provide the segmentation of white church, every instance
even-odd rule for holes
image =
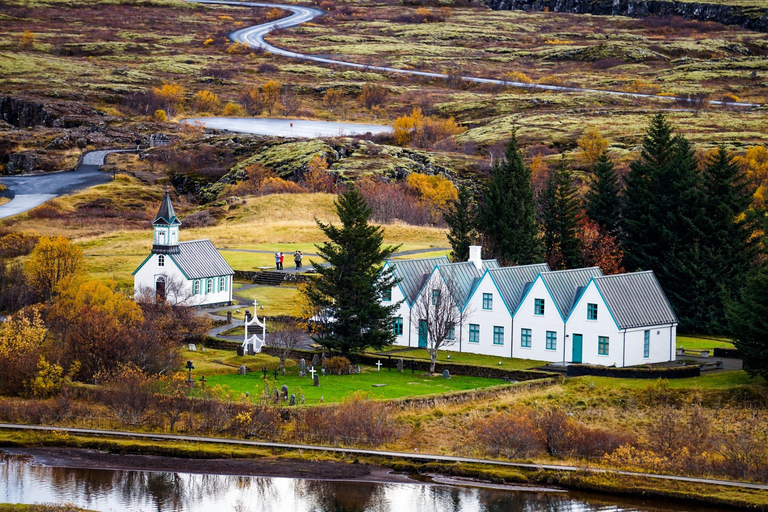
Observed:
[[[234,272],[208,239],[180,242],[179,237],[180,222],[176,215],[168,191],[165,196],[159,210],[152,223],[154,228],[154,239],[151,253],[134,272],[134,296],[151,293],[159,300],[167,301],[172,304],[192,306],[217,306],[230,305],[232,301],[232,289]]]
[[[400,304],[393,327],[397,346],[428,347],[428,330],[424,319],[414,318],[417,301],[422,294],[433,294],[440,289],[451,288],[455,307],[465,311],[463,322],[452,330],[454,337],[444,350],[546,361],[566,364],[579,363],[621,367],[675,360],[677,318],[653,271],[604,275],[599,267],[552,271],[546,263],[502,268],[496,260],[481,260],[481,246],[472,246],[468,262],[450,263],[446,257],[387,261],[384,268],[392,268],[395,277],[401,281],[381,300]]]

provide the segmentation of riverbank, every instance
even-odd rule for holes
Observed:
[[[81,467],[94,467],[88,464],[106,464],[100,469],[129,469],[149,471],[168,471],[212,474],[213,467],[225,472],[219,474],[253,476],[278,476],[327,480],[393,483],[415,483],[407,474],[432,474],[473,479],[473,486],[483,487],[488,486],[528,486],[561,487],[566,489],[632,498],[651,499],[737,510],[768,510],[768,494],[764,490],[736,488],[691,482],[660,480],[614,473],[577,472],[501,467],[483,464],[422,462],[378,456],[353,456],[349,454],[300,450],[285,450],[256,447],[161,441],[154,439],[112,439],[104,437],[75,435],[59,432],[0,431],[0,445],[19,453],[23,450],[41,450],[45,457],[67,459],[74,465],[79,458]],[[128,466],[108,467],[106,462]]]

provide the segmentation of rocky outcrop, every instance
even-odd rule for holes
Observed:
[[[38,126],[45,126],[49,127],[53,126],[55,118],[53,114],[47,110],[42,103],[34,102],[23,98],[3,97],[0,100],[0,117],[7,123],[17,128],[24,128]]]
[[[514,10],[563,12],[581,14],[624,16],[639,18],[650,16],[679,16],[692,20],[716,22],[727,25],[736,25],[751,30],[768,33],[768,8],[745,7],[698,2],[680,2],[660,0],[482,0],[494,10]]]
[[[8,156],[8,161],[5,167],[5,173],[11,175],[15,174],[41,172],[49,172],[57,169],[57,164],[56,160],[43,151],[24,151],[13,153]]]

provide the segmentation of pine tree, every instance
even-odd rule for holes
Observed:
[[[399,247],[382,247],[384,228],[368,224],[372,210],[355,187],[351,186],[349,190],[339,196],[335,204],[342,227],[315,221],[330,241],[316,246],[319,255],[327,262],[328,266],[311,262],[319,278],[311,280],[304,293],[315,311],[328,311],[334,319],[320,326],[315,340],[325,346],[345,354],[360,352],[369,347],[379,349],[394,343],[393,324],[393,314],[399,304],[388,305],[378,299],[397,283],[390,268],[383,270],[383,262]]]
[[[768,317],[768,266],[762,265],[754,274],[749,277],[737,300],[727,302],[727,309],[728,329],[735,342],[735,346],[744,355],[744,368],[752,375],[758,375],[768,378]]]
[[[620,235],[621,203],[621,188],[619,178],[612,161],[605,150],[598,158],[592,169],[592,179],[584,198],[585,208],[587,216],[598,224],[603,231],[615,236]]]
[[[557,269],[572,268],[578,266],[580,261],[580,244],[578,236],[579,208],[579,201],[571,172],[563,158],[556,171],[550,174],[542,200],[542,221],[546,253],[546,259],[551,268]]]
[[[458,193],[458,198],[449,205],[447,210],[444,215],[444,219],[449,228],[447,237],[452,249],[451,256],[451,261],[467,261],[469,257],[469,248],[474,238],[475,210],[473,202],[473,196],[471,190],[465,186],[460,186]]]
[[[478,209],[478,230],[482,235],[484,244],[490,256],[497,258],[505,264],[526,264],[539,262],[542,255],[542,249],[538,236],[534,197],[531,182],[531,171],[526,166],[514,132],[506,147],[504,161],[494,165],[493,176],[483,192],[481,203]]]

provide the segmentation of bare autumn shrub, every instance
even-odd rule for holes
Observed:
[[[477,441],[483,451],[493,456],[502,456],[510,459],[533,456],[543,452],[545,444],[545,439],[543,434],[537,426],[530,409],[519,408],[512,411],[500,413],[479,421],[475,424],[474,429]]]
[[[768,441],[768,433],[765,426],[756,415],[735,424],[732,431],[718,437],[716,441],[716,452],[719,458],[714,460],[713,465],[716,471],[721,474],[740,479],[750,479],[764,482],[768,481],[768,451],[765,446]]]
[[[281,419],[279,407],[266,398],[266,396],[262,396],[261,400],[257,403],[245,403],[239,405],[234,416],[231,429],[236,433],[247,439],[251,438],[268,439],[274,438],[279,432]]]
[[[207,210],[203,210],[191,213],[183,219],[184,226],[188,228],[193,228],[214,226],[217,222],[214,216]]]
[[[391,413],[391,405],[369,399],[365,393],[357,392],[351,396],[341,404],[336,406],[307,408],[297,419],[296,434],[299,439],[334,444],[360,445],[373,446],[392,441],[399,433]]]
[[[106,379],[104,388],[99,395],[100,400],[123,425],[140,426],[146,422],[150,415],[155,401],[156,380],[148,376],[136,367],[132,365],[126,365],[120,367],[116,373]]]
[[[18,261],[8,263],[0,257],[0,311],[15,312],[35,302],[36,296],[29,283],[22,264]]]
[[[13,258],[28,255],[34,248],[40,237],[36,233],[20,232],[10,232],[0,236],[0,258]]]
[[[406,223],[416,225],[432,225],[434,218],[428,203],[420,199],[413,189],[403,182],[395,183],[369,178],[358,181],[358,187],[361,193],[365,197],[368,204],[373,210],[372,218],[375,222],[386,223],[391,223],[399,220]]]
[[[328,358],[325,361],[325,366],[326,370],[330,372],[338,375],[347,374],[349,373],[350,362],[347,358],[340,356]]]
[[[378,106],[380,107],[385,105],[387,98],[389,92],[387,88],[377,84],[365,84],[358,98],[358,100],[362,106],[368,109],[371,109]]]

